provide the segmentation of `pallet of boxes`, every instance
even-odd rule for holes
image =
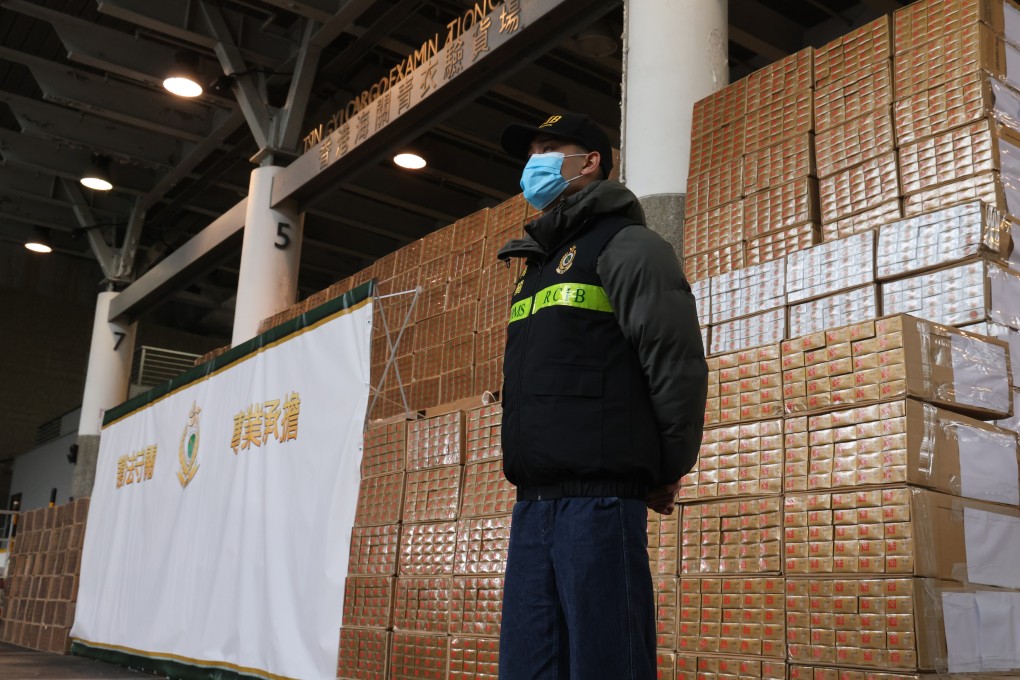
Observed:
[[[1020,671],[1020,531],[1016,377],[1020,369],[1020,259],[1014,247],[1020,213],[1020,124],[1020,74],[1010,73],[1020,7],[1009,0],[918,2],[813,51],[798,53],[698,103],[694,122],[685,261],[698,300],[703,336],[708,338],[710,381],[705,435],[697,467],[682,481],[680,517],[649,517],[649,551],[657,587],[660,676],[678,679],[913,680],[929,677],[1018,677]],[[809,74],[810,121],[804,144],[777,141],[775,157],[789,159],[774,176],[794,183],[799,173],[808,203],[816,206],[798,236],[797,217],[767,223],[776,211],[761,212],[761,159],[750,122],[763,97],[796,99],[802,70]],[[725,181],[701,181],[720,170],[715,149],[730,149],[726,172],[742,190],[720,191]],[[788,245],[770,251],[761,247],[762,233]]]
[[[499,435],[502,407],[489,397],[501,387],[506,317],[516,271],[495,258],[500,246],[520,235],[529,210],[519,195],[495,207],[473,214],[378,261],[369,270],[336,285],[339,291],[375,277],[381,299],[374,323],[369,424],[365,434],[361,485],[351,545],[337,678],[363,680],[417,678],[462,680],[497,677],[499,628],[503,580],[514,490],[502,475]]]
[[[88,499],[78,499],[61,506],[37,509],[18,514],[15,532],[11,540],[10,562],[5,583],[6,598],[0,630],[0,641],[37,650],[61,654],[68,653],[71,645],[70,630],[74,620],[77,599],[82,549],[89,503]]]

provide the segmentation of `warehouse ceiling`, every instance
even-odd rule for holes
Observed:
[[[271,106],[284,107],[306,31],[328,39],[317,62],[301,130],[310,130],[378,80],[426,39],[475,4],[470,0],[2,0],[0,12],[0,240],[22,244],[41,228],[50,235],[58,258],[94,258],[117,253],[130,232],[139,234],[133,277],[142,275],[243,198],[259,147],[220,64],[226,52],[243,61],[250,81]],[[307,212],[298,293],[303,297],[361,269],[379,257],[448,223],[515,194],[521,165],[500,151],[497,133],[510,121],[538,120],[548,112],[566,109],[588,112],[619,140],[622,12],[619,3],[612,11],[498,80],[471,101],[451,102],[449,112],[413,142],[430,163],[414,173],[382,161],[335,185]],[[809,45],[817,46],[905,3],[891,0],[729,0],[729,56],[733,80]],[[210,336],[229,337],[239,262],[239,240],[230,253],[147,314],[151,321]],[[193,101],[167,94],[159,84],[181,50],[197,56],[209,91]],[[105,194],[83,188],[77,180],[96,154],[110,158],[115,189]],[[608,37],[609,54],[594,57],[580,34]],[[275,163],[286,165],[301,152],[301,143],[276,152]],[[104,274],[96,267],[97,291]]]

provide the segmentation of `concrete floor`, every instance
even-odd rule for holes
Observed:
[[[36,651],[0,642],[0,680],[76,680],[111,679],[115,680],[130,679],[136,680],[163,677],[134,671],[118,666],[80,657],[54,654]]]

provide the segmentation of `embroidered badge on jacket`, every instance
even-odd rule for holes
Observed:
[[[559,266],[555,269],[556,273],[562,275],[570,268],[576,255],[576,246],[571,246],[568,252],[564,254],[559,263]]]

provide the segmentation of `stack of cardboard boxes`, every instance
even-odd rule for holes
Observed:
[[[463,401],[434,415],[408,420],[397,418],[375,423],[365,433],[362,478],[346,586],[337,678],[357,680],[410,677],[443,679],[496,678],[502,585],[514,491],[502,476],[499,442],[500,404],[483,405],[476,398],[472,407]]]
[[[61,654],[68,653],[71,645],[70,630],[73,623],[77,598],[81,556],[88,510],[88,499],[78,499],[62,506],[45,508],[23,513],[18,517],[17,530],[12,541],[7,578],[4,587],[6,599],[0,631],[0,641],[37,650]]]

